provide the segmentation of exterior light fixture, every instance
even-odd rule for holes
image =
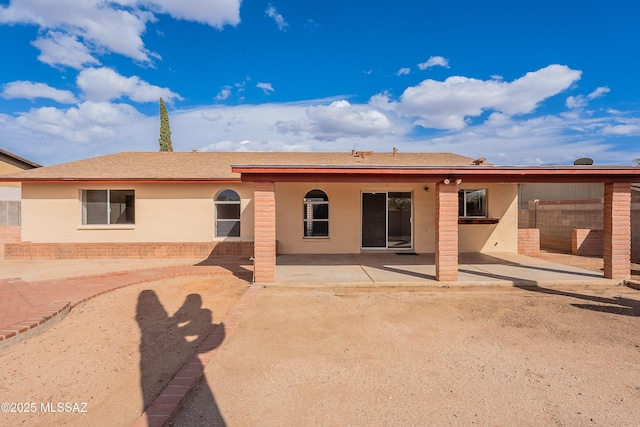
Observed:
[[[450,179],[446,178],[445,178],[443,182],[445,185],[451,184],[450,183]]]
[[[462,179],[456,179],[456,184],[459,185],[462,183]]]

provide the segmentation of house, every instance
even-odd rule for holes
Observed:
[[[21,196],[21,183],[16,181],[4,183],[0,182],[0,258],[4,257],[4,246],[1,242],[15,242],[20,241]],[[21,157],[6,150],[0,148],[0,176],[40,167],[41,165]]]
[[[20,217],[21,186],[19,182],[10,182],[0,184],[0,226],[15,226],[19,225]],[[15,154],[0,148],[0,176],[40,167],[41,165],[21,157]]]
[[[255,281],[266,283],[275,281],[276,254],[358,253],[368,251],[435,253],[437,281],[457,281],[459,252],[518,252],[518,182],[595,182],[605,184],[605,277],[626,278],[629,274],[629,183],[637,180],[640,169],[621,167],[501,167],[452,153],[400,153],[395,150],[389,153],[355,151],[344,153],[308,153],[124,152],[12,174],[0,180],[23,183],[22,242],[5,244],[5,258],[70,258],[176,256],[255,255]]]

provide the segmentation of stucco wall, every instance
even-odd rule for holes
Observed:
[[[141,183],[112,185],[106,184],[81,184],[73,183],[47,184],[27,183],[23,185],[22,216],[23,241],[43,242],[206,242],[222,240],[239,241],[253,241],[253,185],[237,183],[229,184],[161,184]],[[81,216],[81,189],[135,189],[135,225],[83,226]],[[220,190],[230,188],[238,192],[241,198],[241,238],[218,239],[214,238],[214,197]]]
[[[20,172],[24,170],[24,169],[18,167],[0,160],[0,175],[5,175]],[[3,186],[12,187],[19,187],[22,185],[19,183],[2,183]]]
[[[459,189],[475,189],[486,188],[488,196],[488,217],[499,219],[499,224],[459,224],[459,252],[501,252],[518,253],[518,217],[517,200],[518,192],[517,185],[511,184],[491,184],[485,185],[481,184],[463,185]]]
[[[253,185],[249,183],[219,184],[162,184],[142,183],[118,185],[66,183],[50,184],[27,183],[23,187],[22,216],[22,240],[35,243],[112,242],[207,242],[220,240],[235,241],[253,241],[254,212],[253,199]],[[361,192],[381,192],[392,191],[413,192],[413,209],[412,220],[414,250],[419,253],[431,253],[435,251],[435,186],[431,183],[427,192],[423,184],[304,183],[277,183],[276,188],[276,207],[278,252],[307,254],[320,253],[359,253],[361,249]],[[464,224],[459,226],[459,252],[517,252],[517,186],[504,184],[476,184],[459,186],[468,189],[487,188],[489,217],[500,219],[498,224]],[[135,225],[85,226],[81,224],[81,189],[135,189]],[[238,192],[242,200],[241,238],[214,239],[214,197],[220,190],[230,188]],[[316,188],[325,191],[329,198],[330,208],[330,238],[303,239],[303,198],[308,191]]]
[[[278,252],[283,254],[300,253],[304,254],[323,253],[359,253],[361,249],[361,192],[383,192],[392,191],[413,192],[413,232],[414,250],[419,253],[433,253],[435,249],[435,186],[431,184],[426,192],[424,184],[310,183],[277,183],[276,188],[276,204]],[[517,186],[508,184],[473,184],[459,187],[469,189],[486,188],[488,193],[488,209],[490,217],[500,219],[499,224],[465,224],[459,226],[459,252],[517,252]],[[303,199],[306,193],[314,188],[322,190],[328,195],[330,206],[330,238],[303,238]]]

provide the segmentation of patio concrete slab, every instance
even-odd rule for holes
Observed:
[[[401,285],[424,286],[462,286],[479,285],[502,286],[537,286],[559,284],[615,284],[619,282],[603,278],[602,273],[556,263],[512,253],[468,254],[459,254],[459,276],[457,282],[439,282],[435,280],[435,254],[362,253],[358,254],[326,255],[279,255],[277,259],[275,286],[334,286],[338,285],[361,286],[377,285],[382,286]]]

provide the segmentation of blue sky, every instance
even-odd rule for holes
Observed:
[[[475,1],[393,1],[329,0],[281,1],[229,0],[0,0],[0,147],[45,165],[122,151],[157,151],[159,130],[158,101],[161,96],[168,103],[174,151],[348,151],[355,149],[389,152],[395,147],[404,152],[453,152],[505,165],[569,164],[578,157],[592,157],[597,164],[629,165],[640,153],[640,3],[636,1]]]

